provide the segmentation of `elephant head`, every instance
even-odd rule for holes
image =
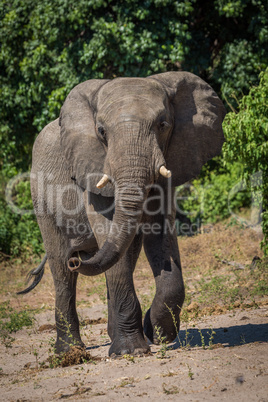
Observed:
[[[76,86],[69,94],[61,110],[60,120],[61,132],[61,143],[67,162],[78,185],[83,189],[92,193],[115,197],[115,209],[108,236],[102,248],[91,258],[82,264],[77,257],[69,260],[69,267],[85,274],[91,275],[103,272],[115,264],[134,238],[136,227],[142,217],[143,204],[148,194],[149,185],[157,182],[164,186],[166,180],[160,176],[169,177],[171,172],[172,186],[178,186],[198,175],[203,164],[220,153],[224,138],[221,125],[225,114],[224,106],[211,87],[197,76],[186,72],[168,72],[144,78],[117,78],[113,80],[90,80]]]

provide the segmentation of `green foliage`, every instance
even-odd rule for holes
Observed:
[[[267,163],[268,153],[268,119],[267,110],[268,88],[268,68],[260,74],[260,82],[258,86],[252,87],[248,95],[244,96],[239,103],[237,112],[231,112],[226,115],[223,125],[226,141],[223,147],[223,156],[204,166],[199,178],[193,181],[189,187],[183,186],[177,190],[178,199],[180,208],[188,215],[193,222],[200,219],[205,223],[214,222],[227,217],[232,213],[236,213],[242,207],[258,207],[262,204],[263,211],[261,216],[264,238],[262,245],[264,252],[268,254],[268,167]]]
[[[267,160],[268,158],[268,117],[267,113],[268,85],[268,68],[260,74],[260,81],[259,86],[253,87],[250,91],[249,95],[243,97],[239,104],[239,109],[238,113],[229,113],[224,122],[224,129],[226,140],[223,150],[223,154],[226,161],[237,161],[243,165],[244,169],[244,176],[247,181],[251,181],[254,174],[257,182],[253,184],[258,188],[260,193],[259,197],[262,197],[264,213],[262,215],[262,226],[264,235],[263,248],[266,254],[268,253],[268,168]]]
[[[220,0],[214,2],[191,0],[176,1],[170,0],[126,0],[122,1],[102,0],[92,1],[82,0],[71,3],[66,0],[14,0],[10,2],[6,0],[0,0],[0,36],[1,40],[0,61],[0,81],[1,85],[0,112],[2,123],[0,145],[4,150],[5,165],[14,165],[21,169],[27,170],[31,161],[30,152],[33,140],[37,132],[47,123],[57,117],[64,99],[73,86],[89,78],[111,78],[117,76],[143,76],[169,70],[185,69],[199,74],[215,85],[217,90],[222,88],[225,95],[234,92],[248,91],[250,85],[257,82],[259,72],[267,65],[268,57],[266,45],[268,34],[267,24],[268,20],[266,1],[262,0],[231,1],[227,3]]]
[[[33,318],[29,311],[25,310],[17,312],[11,307],[9,302],[5,302],[0,305],[0,328],[8,330],[8,332],[13,333],[11,332],[16,332],[25,326],[28,327],[32,326],[33,322]]]
[[[32,327],[34,319],[31,313],[27,310],[17,312],[11,307],[9,302],[5,302],[0,304],[0,338],[2,343],[7,347],[11,347],[11,345],[14,340],[14,338],[10,336],[10,334],[18,331],[24,327]]]
[[[212,69],[212,79],[215,83],[220,84],[222,96],[234,105],[236,105],[236,98],[240,98],[243,94],[247,93],[249,89],[252,85],[257,84],[258,79],[257,75],[267,67],[267,48],[266,44],[268,40],[268,27],[267,23],[268,17],[267,1],[253,0],[249,0],[227,1],[220,0],[213,3],[218,12],[221,20],[216,21],[221,23],[221,36],[219,38],[218,48],[214,54],[215,57]],[[234,97],[233,101],[230,97]]]
[[[0,198],[0,251],[12,256],[17,256],[21,254],[26,254],[26,255],[34,253],[39,255],[43,253],[43,246],[40,231],[34,215],[31,213],[19,214],[15,213],[10,206],[6,204],[6,201]],[[11,195],[13,204],[22,210],[28,210],[32,211],[33,207],[30,194],[30,184],[28,180],[26,181],[21,181],[15,186],[12,194]]]
[[[243,93],[248,93],[250,86],[257,84],[259,72],[268,65],[267,41],[268,37],[268,8],[265,0],[235,0],[226,2],[222,0],[209,1],[191,0],[174,1],[170,0],[81,0],[71,3],[67,0],[0,0],[0,120],[0,152],[1,182],[0,197],[1,247],[3,252],[17,254],[24,250],[26,241],[35,252],[40,252],[40,235],[33,217],[25,215],[16,217],[4,203],[4,189],[8,180],[19,173],[29,171],[32,145],[37,133],[50,121],[56,118],[67,94],[77,83],[93,78],[112,78],[118,76],[144,76],[170,70],[187,70],[198,74],[212,85],[233,108],[236,104],[234,97],[240,98]],[[21,204],[28,203],[27,195],[22,194]]]
[[[216,169],[210,170],[208,166],[204,166],[201,177],[195,180],[188,186],[182,186],[177,189],[177,198],[179,202],[179,206],[190,219],[193,223],[199,219],[204,223],[214,223],[222,219],[229,217],[231,212],[236,212],[239,208],[249,206],[251,199],[250,191],[240,191],[236,190],[237,184],[241,183],[241,176],[242,172],[241,165],[237,163],[232,165],[228,164],[225,168],[221,159]],[[234,193],[232,196],[231,189]]]

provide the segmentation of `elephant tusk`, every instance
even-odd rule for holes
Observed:
[[[109,177],[105,174],[104,174],[100,181],[97,183],[96,187],[100,189],[106,186],[109,181]]]
[[[159,172],[163,177],[170,178],[171,176],[172,175],[170,170],[167,170],[165,166],[163,165],[162,165],[159,170]]]
[[[82,263],[82,259],[80,255],[79,251],[77,251],[79,261]]]

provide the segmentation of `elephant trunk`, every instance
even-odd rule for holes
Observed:
[[[91,258],[87,260],[82,260],[80,255],[69,258],[68,263],[68,268],[73,272],[78,272],[84,275],[91,276],[99,275],[104,272],[112,266],[119,260],[120,256],[117,250],[114,246],[114,244],[106,240],[102,248]]]
[[[115,212],[106,241],[100,250],[91,258],[87,260],[83,260],[78,257],[71,257],[68,262],[68,266],[71,271],[78,272],[88,276],[97,275],[104,272],[114,265],[119,260],[130,245],[134,237],[138,230],[143,213],[143,205],[149,191],[149,186],[155,180],[156,166],[160,167],[165,164],[163,155],[157,144],[141,142],[133,135],[130,142],[133,144],[122,144],[123,156],[118,162],[114,157],[110,163],[115,180]],[[145,136],[137,136],[144,139]]]
[[[81,273],[90,276],[101,274],[111,267],[120,259],[131,243],[136,233],[137,233],[142,216],[143,208],[143,204],[146,196],[146,192],[144,184],[143,185],[144,190],[135,183],[135,185],[125,182],[125,185],[117,186],[115,194],[115,211],[107,239],[102,247],[93,257],[83,261],[79,255],[71,257],[68,261],[68,267],[71,271]]]

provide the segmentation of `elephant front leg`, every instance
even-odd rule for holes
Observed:
[[[58,354],[68,351],[71,346],[78,345],[84,347],[84,345],[81,339],[79,329],[79,322],[76,307],[76,285],[78,274],[69,272],[65,268],[63,276],[59,275],[59,271],[63,269],[61,263],[58,267],[54,260],[54,263],[50,263],[51,269],[53,276],[55,288],[55,315],[57,335],[55,346],[55,352]]]
[[[57,354],[68,351],[72,345],[77,345],[84,346],[80,336],[78,315],[76,309],[76,286],[78,274],[69,271],[66,264],[66,256],[69,245],[68,242],[56,225],[53,216],[43,215],[45,216],[37,216],[39,225],[44,241],[45,248],[47,252],[49,264],[53,278],[55,290],[55,316],[57,336],[55,347],[55,351]]]
[[[150,350],[148,345],[143,336],[141,307],[135,292],[133,280],[133,272],[141,249],[142,241],[142,234],[136,235],[131,244],[119,261],[105,273],[106,277],[108,305],[108,333],[112,341],[112,344],[109,351],[109,355],[139,354],[146,353]],[[88,218],[98,244],[99,248],[102,247],[108,235],[113,216],[113,210],[111,207],[113,200],[97,195],[85,192],[84,197]],[[102,230],[95,230],[101,226]]]
[[[106,272],[107,291],[108,299],[108,333],[112,340],[112,344],[109,351],[109,355],[139,354],[148,353],[150,350],[149,346],[145,340],[143,335],[142,320],[142,314],[140,304],[136,295],[133,282],[133,273],[140,250],[142,240],[141,236],[137,236],[128,250],[116,265]]]
[[[157,219],[161,227],[161,233],[156,234],[152,233],[144,236],[144,248],[155,278],[156,286],[156,293],[152,303],[151,307],[147,312],[144,321],[144,333],[151,342],[158,344],[160,340],[158,336],[165,337],[166,341],[171,342],[175,339],[178,333],[180,325],[180,314],[185,295],[178,248],[176,231],[169,230],[173,227],[174,220],[170,217],[161,216]]]

